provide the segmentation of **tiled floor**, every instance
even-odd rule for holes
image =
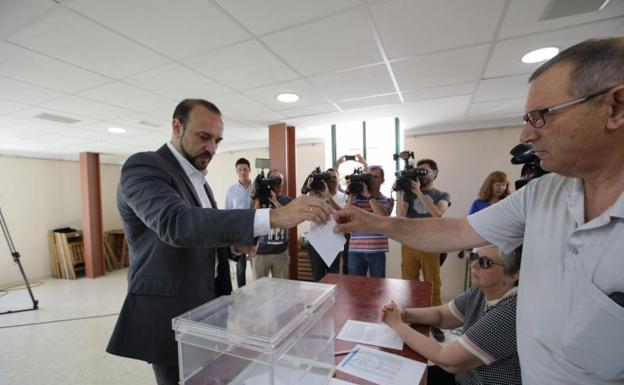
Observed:
[[[39,300],[39,310],[0,315],[0,384],[23,385],[54,384],[76,385],[81,384],[155,384],[152,369],[144,362],[116,357],[105,352],[105,348],[113,328],[126,291],[126,270],[120,270],[96,279],[63,280],[49,279],[43,280],[43,285],[33,288],[34,297]],[[19,290],[0,297],[0,312],[30,307],[32,303],[26,290]]]

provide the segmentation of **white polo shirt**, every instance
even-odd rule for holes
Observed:
[[[517,307],[517,326],[518,348],[524,384],[605,384],[624,383],[624,308],[607,296],[614,292],[624,292],[624,192],[613,206],[587,224],[584,220],[584,196],[582,180],[548,174],[532,182],[502,201],[468,217],[468,221],[477,233],[506,252],[510,252],[523,242],[523,251]]]

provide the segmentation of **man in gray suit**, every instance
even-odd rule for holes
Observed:
[[[287,206],[276,209],[262,209],[218,210],[212,192],[205,179],[206,169],[223,137],[223,124],[220,111],[213,103],[199,99],[185,99],[174,110],[172,125],[172,140],[155,152],[143,152],[132,155],[123,166],[117,195],[118,205],[129,247],[130,261],[128,276],[128,292],[106,351],[112,354],[142,360],[152,364],[158,384],[177,384],[179,371],[176,344],[171,326],[172,318],[221,295],[228,295],[232,290],[227,259],[230,254],[229,246],[253,242],[253,237],[268,234],[271,228],[291,228],[305,220],[321,223],[328,221],[331,209],[323,200],[307,197],[300,197]]]

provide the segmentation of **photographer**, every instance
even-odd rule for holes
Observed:
[[[466,218],[435,218],[421,219],[387,218],[349,207],[336,213],[336,232],[371,231],[381,232],[400,242],[430,251],[449,251],[475,247],[491,243],[507,254],[522,243],[524,249],[517,305],[517,343],[524,385],[551,384],[556,385],[621,384],[624,379],[624,362],[621,355],[624,342],[624,291],[622,248],[624,244],[624,105],[624,37],[587,40],[564,50],[537,69],[531,76],[520,141],[532,146],[542,168],[551,173],[532,180],[507,198]]]
[[[254,279],[257,279],[268,276],[270,271],[272,277],[279,278],[288,279],[288,265],[289,261],[288,248],[288,230],[281,228],[273,228],[269,234],[258,238],[255,261],[253,265],[254,275]],[[255,185],[252,195],[254,198],[253,208],[257,209],[265,207],[278,208],[287,205],[292,199],[282,194],[284,182],[283,174],[279,171],[273,168],[267,175],[267,179],[271,181],[270,185],[269,195],[267,199],[260,193],[259,188],[267,187]]]
[[[308,194],[318,196],[326,200],[334,209],[338,210],[344,208],[347,202],[347,196],[343,193],[337,190],[339,175],[337,171],[333,168],[330,168],[325,172],[329,174],[329,179],[325,182],[323,191],[317,191],[311,190]],[[312,245],[308,245],[309,256],[312,270],[313,279],[314,283],[319,281],[328,273],[339,273],[340,257],[345,251],[339,252],[334,261],[329,268],[327,265],[317,252]]]
[[[397,217],[418,218],[441,217],[450,205],[450,195],[433,187],[436,178],[438,174],[438,167],[436,161],[429,159],[422,159],[417,162],[417,168],[426,170],[426,174],[419,176],[418,182],[411,181],[411,191],[397,191]],[[401,250],[401,271],[402,279],[419,280],[422,269],[423,281],[432,283],[432,306],[437,306],[441,304],[440,254],[427,252],[409,247],[402,243]],[[439,329],[432,326],[431,330],[435,340],[444,341],[444,333]]]
[[[348,266],[349,274],[366,276],[368,270],[370,277],[385,277],[386,253],[389,249],[388,238],[382,234],[375,232],[356,232],[351,232],[348,255]],[[348,187],[350,204],[361,209],[383,216],[389,216],[393,210],[394,200],[383,195],[380,190],[381,186],[384,182],[384,170],[379,166],[369,166],[370,182],[355,182],[351,180]],[[353,193],[353,183],[362,183],[362,192]]]

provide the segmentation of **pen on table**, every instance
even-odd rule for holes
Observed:
[[[339,355],[348,354],[353,349],[347,349],[349,350],[345,350],[335,351],[334,354],[335,356]]]

